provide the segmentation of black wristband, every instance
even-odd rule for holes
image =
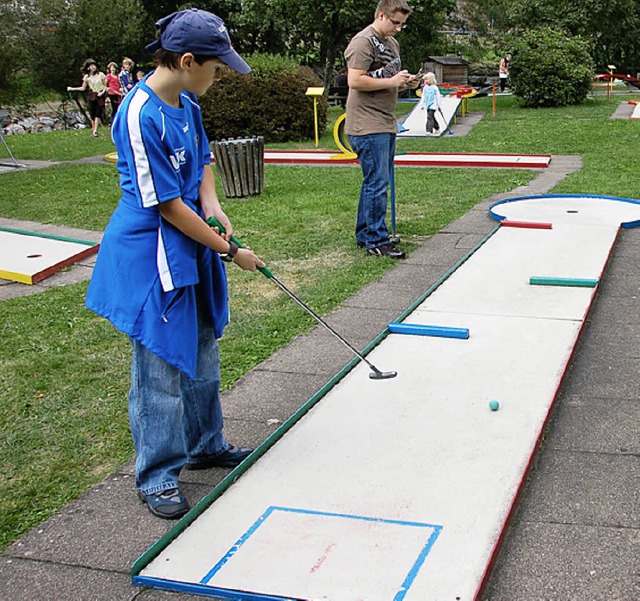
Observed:
[[[238,245],[232,241],[228,241],[229,245],[229,250],[224,254],[220,254],[221,259],[226,262],[232,262],[237,253],[239,249]]]

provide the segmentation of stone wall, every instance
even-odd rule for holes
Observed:
[[[81,112],[68,110],[62,104],[57,109],[51,106],[41,107],[23,107],[15,109],[7,109],[7,115],[1,118],[0,125],[5,136],[32,133],[41,133],[59,130],[74,129],[84,129],[89,126]]]

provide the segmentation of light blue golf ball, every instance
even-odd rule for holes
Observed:
[[[491,400],[489,404],[491,411],[496,411],[498,410],[500,405],[498,401],[496,400]]]

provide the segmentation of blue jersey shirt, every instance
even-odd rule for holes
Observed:
[[[179,197],[195,212],[202,217],[198,194],[204,171],[210,163],[210,152],[196,97],[188,92],[180,93],[181,108],[174,108],[162,102],[146,84],[147,75],[124,99],[113,122],[112,135],[117,151],[122,197],[105,231],[86,298],[87,307],[110,320],[115,327],[139,341],[151,351],[195,379],[197,353],[198,327],[196,293],[212,319],[216,337],[221,337],[228,320],[228,295],[225,269],[217,253],[189,238],[161,217],[159,204]]]

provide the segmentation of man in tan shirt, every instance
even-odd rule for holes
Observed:
[[[395,246],[400,239],[391,238],[385,222],[388,198],[387,193],[394,167],[395,144],[397,131],[395,113],[398,91],[417,86],[420,81],[401,68],[399,46],[394,34],[405,28],[411,9],[405,0],[380,0],[376,9],[374,22],[359,33],[351,40],[345,52],[348,75],[349,93],[346,106],[347,115],[345,129],[351,144],[358,157],[363,173],[363,182],[360,195],[356,228],[357,245],[365,248],[368,255],[404,258],[405,252]]]

